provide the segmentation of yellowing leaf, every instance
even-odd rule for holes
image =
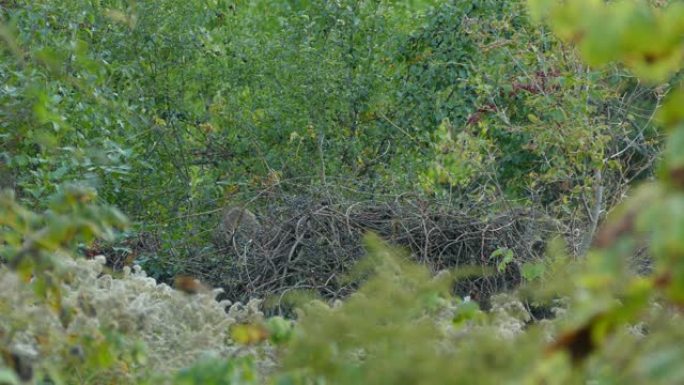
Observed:
[[[268,332],[262,325],[254,324],[239,324],[231,327],[231,338],[237,343],[243,345],[250,345],[262,342],[268,338]]]

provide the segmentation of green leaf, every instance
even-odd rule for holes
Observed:
[[[544,274],[546,270],[546,265],[542,262],[527,262],[522,265],[521,270],[523,278],[528,281],[532,281],[541,278]]]

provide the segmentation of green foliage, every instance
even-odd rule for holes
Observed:
[[[283,365],[294,374],[286,376],[292,381],[303,373],[311,377],[316,382],[343,384],[374,383],[383,382],[396,384],[429,381],[430,372],[433,364],[429,351],[437,348],[442,336],[428,315],[436,313],[448,298],[447,280],[431,281],[427,270],[411,264],[380,244],[378,239],[371,238],[367,243],[376,273],[359,291],[338,307],[332,308],[320,302],[310,303],[304,310],[304,315],[299,319],[295,336],[289,346]],[[433,375],[447,375],[436,370]]]
[[[545,264],[542,262],[527,262],[522,265],[521,270],[522,277],[528,281],[532,281],[543,277],[546,270]]]
[[[32,275],[36,276],[35,288],[40,293],[46,296],[48,291],[55,291],[56,296],[53,300],[59,302],[59,278],[51,276],[59,273],[60,257],[71,253],[78,242],[89,243],[96,239],[112,239],[114,229],[126,226],[126,219],[119,211],[111,207],[94,205],[96,195],[93,190],[80,188],[75,186],[66,186],[50,200],[49,207],[44,215],[38,215],[24,208],[15,201],[14,194],[9,190],[3,191],[0,196],[0,224],[3,230],[0,234],[0,258],[27,279]]]
[[[503,300],[489,315],[479,311],[477,304],[452,298],[449,292],[451,277],[446,273],[433,279],[427,270],[408,261],[406,257],[382,243],[377,238],[369,237],[367,243],[371,263],[376,271],[363,286],[344,303],[331,307],[316,301],[307,305],[298,321],[292,342],[288,344],[283,361],[285,371],[275,383],[320,383],[343,384],[376,383],[407,384],[478,383],[489,384],[507,380],[514,382],[525,377],[536,356],[533,346],[513,337],[522,333],[522,327],[529,316],[520,303]],[[492,362],[485,361],[485,357],[491,357]]]
[[[66,330],[77,317],[77,310],[70,305],[68,285],[75,280],[74,271],[69,267],[70,255],[79,241],[88,243],[97,238],[111,238],[114,229],[125,225],[125,218],[116,209],[93,204],[96,197],[92,190],[67,186],[50,200],[49,209],[43,214],[36,214],[21,206],[10,191],[4,191],[0,197],[0,254],[6,263],[0,271],[4,294],[0,299],[0,314],[3,314],[0,330],[0,348],[3,366],[11,368],[23,381],[42,381],[48,379],[54,383],[73,383],[78,378],[95,383],[105,382],[118,377],[124,382],[135,381],[136,376],[129,371],[129,367],[136,367],[144,362],[138,344],[126,336],[108,329],[84,325],[78,332]],[[39,361],[38,356],[48,357]]]
[[[653,7],[646,1],[626,1],[609,4],[593,0],[572,1],[560,6],[545,0],[533,0],[529,2],[531,11],[534,17],[548,19],[553,30],[560,38],[574,42],[587,62],[593,65],[601,65],[615,61],[622,62],[639,77],[647,81],[662,82],[681,69],[682,63],[681,48],[683,27],[681,21],[684,14],[684,6],[678,1],[665,1],[663,6]]]
[[[516,204],[533,205],[557,216],[570,226],[583,227],[594,219],[585,209],[620,199],[626,179],[647,176],[659,142],[648,118],[657,100],[612,67],[599,71],[585,69],[570,51],[547,31],[531,23],[522,1],[305,1],[147,0],[131,3],[118,0],[54,2],[20,0],[3,7],[1,79],[6,86],[0,92],[0,178],[0,185],[14,188],[20,201],[40,207],[61,183],[77,181],[97,188],[102,199],[130,215],[135,230],[155,236],[164,255],[149,252],[139,259],[149,273],[166,280],[187,268],[190,259],[217,259],[220,253],[208,244],[220,207],[264,194],[290,193],[308,185],[340,185],[369,194],[414,192],[422,196],[448,197],[470,205],[516,199]],[[605,199],[595,199],[597,189],[606,189]]]
[[[195,383],[256,383],[256,368],[246,356],[253,354],[260,359],[260,367],[268,366],[269,346],[247,348],[236,346],[229,333],[232,324],[262,323],[257,300],[244,305],[215,301],[220,290],[190,296],[157,283],[138,268],[133,272],[127,267],[118,279],[103,271],[104,256],[98,256],[93,260],[78,260],[73,257],[77,244],[111,238],[112,232],[126,223],[124,217],[112,208],[94,204],[95,196],[91,190],[68,187],[51,199],[50,208],[44,213],[31,212],[18,203],[10,192],[5,192],[0,201],[0,245],[6,263],[0,267],[0,285],[3,289],[0,295],[0,374],[6,377],[5,383],[11,383],[19,378],[25,383],[53,383],[57,384],[92,383],[143,384],[176,381],[180,384]],[[284,342],[292,331],[288,321],[276,318],[267,321],[269,334],[274,341]],[[227,359],[209,361],[193,366],[202,357],[222,357]]]
[[[506,269],[507,265],[514,261],[514,254],[512,250],[505,248],[501,248],[496,250],[490,255],[490,259],[500,260],[497,264],[497,271],[502,272]]]
[[[266,326],[269,336],[270,341],[275,344],[282,344],[288,342],[292,338],[293,332],[293,325],[292,321],[287,320],[284,318],[279,316],[275,316],[268,319]]]
[[[133,130],[137,127],[131,124],[129,108],[117,99],[116,92],[108,81],[107,63],[98,47],[91,44],[92,29],[86,27],[93,23],[93,14],[79,13],[79,9],[67,4],[57,7],[55,2],[31,2],[31,6],[2,7],[2,15],[5,22],[2,27],[5,50],[1,52],[0,76],[5,87],[1,93],[3,122],[0,128],[2,148],[1,157],[16,179],[14,183],[21,193],[20,198],[33,204],[41,204],[64,181],[79,181],[102,189],[107,198],[120,197],[122,185],[131,179],[130,168],[135,162],[131,149],[127,146],[124,130]]]
[[[549,24],[559,40],[528,20],[521,3],[480,0],[469,2],[316,1],[305,2],[149,1],[18,1],[2,6],[0,173],[7,191],[0,196],[0,382],[55,383],[300,384],[566,384],[679,383],[684,382],[681,313],[684,297],[684,135],[683,90],[675,74],[682,68],[684,6],[675,1],[653,6],[644,1],[529,0],[531,15]],[[105,200],[132,212],[141,229],[156,220],[165,228],[163,246],[175,259],[199,249],[206,229],[196,217],[251,189],[279,187],[281,178],[298,178],[326,185],[331,177],[347,177],[389,190],[421,181],[435,193],[456,191],[488,202],[504,196],[546,207],[555,214],[573,213],[573,220],[597,223],[604,204],[601,192],[608,187],[619,197],[625,179],[637,178],[653,159],[632,158],[633,151],[658,148],[658,135],[648,128],[651,117],[632,117],[631,104],[620,102],[637,86],[620,80],[622,69],[608,64],[617,60],[643,80],[661,85],[637,103],[650,111],[667,94],[658,118],[668,135],[657,173],[659,178],[629,192],[629,198],[614,210],[584,259],[574,262],[562,246],[550,248],[551,260],[521,265],[527,285],[520,292],[495,297],[486,312],[476,302],[451,296],[451,283],[460,271],[436,275],[371,236],[367,241],[369,257],[358,269],[367,278],[357,293],[332,306],[315,300],[302,307],[296,325],[280,317],[264,321],[255,300],[244,307],[215,301],[216,292],[185,295],[127,268],[119,280],[102,273],[102,259],[75,262],[71,257],[78,245],[112,237],[114,230],[127,225],[122,213],[98,201]],[[640,276],[631,271],[628,257],[647,245],[654,269]],[[502,249],[492,254],[501,272],[515,262],[512,250]],[[551,309],[552,319],[536,321],[526,302]],[[584,68],[564,44],[573,42],[589,65],[605,65],[601,70]],[[273,351],[266,341],[278,345],[280,366],[269,365]],[[160,275],[176,272],[156,259]],[[90,187],[63,187],[67,179]],[[587,212],[578,219],[574,213],[586,205]]]
[[[359,293],[335,309],[315,303],[305,310],[285,363],[294,372],[289,379],[296,383],[452,383],[527,383],[531,384],[638,383],[678,383],[684,378],[676,363],[684,359],[679,321],[684,289],[681,258],[683,224],[681,148],[679,134],[684,128],[678,116],[680,96],[676,92],[662,110],[671,132],[660,169],[661,179],[635,190],[627,201],[616,210],[611,221],[598,235],[595,246],[584,261],[572,263],[565,257],[556,260],[535,290],[539,299],[549,296],[566,298],[567,306],[554,321],[532,325],[528,330],[513,337],[514,343],[509,344],[500,338],[490,341],[496,316],[503,309],[511,310],[510,306],[495,306],[482,321],[470,307],[462,312],[485,331],[474,327],[454,342],[447,339],[434,324],[439,317],[422,317],[431,311],[424,299],[441,292],[425,271],[405,265],[385,247],[371,246],[371,252],[381,256],[376,277],[369,280]],[[585,13],[573,12],[578,9],[600,15],[590,26],[600,30],[599,21],[616,17],[656,19],[672,9],[633,8],[629,3],[606,3],[599,1],[554,2],[532,2],[553,16],[551,21],[568,29],[567,35],[577,39],[597,37],[583,30]],[[649,51],[649,44],[636,51],[633,45],[620,45],[621,41],[630,41],[631,30],[626,23],[624,29],[601,35],[602,46],[618,47],[614,58],[631,58]],[[646,239],[656,264],[652,273],[641,277],[630,272],[627,256]],[[668,42],[681,40],[681,33],[674,29],[671,35],[662,36],[662,28],[642,29],[640,40],[663,39]],[[664,80],[668,72],[659,67],[662,63],[649,62],[653,69],[646,78]],[[601,55],[590,42],[583,43],[584,55]],[[667,45],[679,54],[680,43]],[[442,307],[449,302],[448,295],[439,302]],[[461,326],[464,317],[451,317]],[[661,57],[670,58],[674,53],[664,51]],[[563,255],[562,249],[556,248],[551,251]],[[506,251],[497,254],[505,260]],[[683,25],[681,15],[676,24]]]
[[[173,382],[174,385],[197,385],[201,384],[210,385],[238,385],[259,384],[253,371],[253,367],[250,361],[245,359],[233,360],[215,360],[205,360],[192,367],[179,372]]]

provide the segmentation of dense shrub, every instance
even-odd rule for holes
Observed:
[[[0,238],[0,254],[7,263],[0,268],[0,350],[5,367],[0,372],[12,379],[12,371],[24,381],[69,383],[146,383],[155,377],[157,381],[168,381],[176,371],[190,367],[200,358],[233,359],[249,354],[260,357],[258,366],[265,372],[273,365],[271,349],[267,346],[257,349],[246,349],[233,341],[232,329],[238,324],[263,323],[263,316],[258,308],[260,301],[251,301],[245,305],[214,299],[222,290],[200,290],[190,295],[149,278],[137,265],[133,270],[126,266],[120,276],[115,277],[103,271],[105,256],[98,256],[91,260],[74,259],[72,253],[76,240],[89,241],[93,235],[106,239],[113,225],[122,223],[120,219],[108,218],[109,209],[88,203],[89,192],[73,188],[55,199],[45,214],[33,213],[18,205],[11,193],[0,196],[0,225],[4,229]]]
[[[231,4],[217,0],[205,5],[171,0],[130,4],[114,1],[3,3],[2,56],[2,171],[4,191],[0,197],[0,383],[348,384],[413,383],[619,384],[626,383],[670,384],[684,382],[681,313],[684,296],[684,192],[684,92],[676,74],[682,67],[684,5],[680,2],[529,0],[532,16],[547,23],[560,40],[576,45],[581,56],[594,67],[617,61],[656,89],[638,102],[650,108],[666,96],[656,118],[668,135],[655,179],[631,190],[598,233],[593,234],[606,204],[620,200],[624,181],[648,175],[658,135],[649,131],[650,118],[628,118],[627,128],[603,113],[615,107],[605,85],[592,88],[607,73],[574,66],[574,56],[557,41],[524,39],[527,20],[502,17],[509,4],[473,1],[481,9],[450,3],[435,8],[407,7],[390,2],[303,2]],[[475,100],[495,103],[471,115],[429,105],[416,108],[429,114],[453,113],[458,119],[441,120],[435,143],[401,159],[412,166],[411,157],[425,149],[437,150],[436,164],[449,174],[438,182],[458,195],[506,205],[499,197],[517,197],[589,225],[577,260],[561,239],[549,246],[544,266],[520,289],[492,298],[490,311],[482,311],[472,298],[455,298],[452,285],[475,273],[460,266],[436,275],[371,235],[366,242],[368,255],[347,278],[363,282],[357,292],[335,303],[301,300],[295,325],[282,318],[263,319],[256,301],[231,307],[193,277],[176,276],[177,291],[127,266],[117,278],[103,271],[104,258],[87,261],[72,258],[96,239],[112,241],[115,231],[126,226],[124,215],[101,201],[113,201],[135,211],[142,226],[152,217],[174,225],[160,247],[179,259],[178,243],[190,254],[203,240],[193,221],[213,198],[236,193],[235,186],[262,185],[266,195],[283,187],[281,177],[316,169],[302,178],[328,186],[329,171],[386,182],[400,175],[380,150],[372,127],[394,127],[415,142],[417,136],[398,124],[387,108],[395,97],[375,99],[373,92],[388,84],[372,76],[379,73],[393,80],[431,79],[430,65],[411,67],[425,58],[413,57],[385,73],[375,47],[430,47],[443,56],[427,37],[443,28],[442,12],[461,16],[460,33],[498,25],[512,44],[522,42],[532,51],[530,69],[543,52],[557,61],[501,94],[485,78],[461,89]],[[197,150],[221,143],[219,129],[230,146],[259,156],[224,162],[246,172],[219,192],[214,169],[192,160],[217,158]],[[535,182],[548,182],[564,172],[582,179],[573,185],[535,191]],[[637,275],[630,267],[630,255],[646,247],[653,267]],[[489,35],[476,33],[460,45],[487,58],[487,49],[472,42],[489,42]],[[499,270],[515,260],[510,249],[493,251]],[[86,186],[99,182],[104,194],[58,182],[79,178]],[[221,84],[205,74],[233,75],[226,63],[246,72]],[[376,112],[384,125],[361,124],[366,112]],[[108,150],[102,159],[85,149],[91,141]],[[400,25],[409,12],[420,12],[419,24]],[[511,76],[504,65],[493,77],[495,85]],[[135,186],[159,186],[148,194],[129,194]],[[563,79],[554,79],[556,63],[569,65]],[[551,199],[534,197],[538,191],[553,193]],[[272,75],[262,88],[258,74]],[[412,77],[393,77],[408,68]],[[417,141],[430,145],[430,134]],[[203,89],[212,100],[199,99]],[[173,243],[183,235],[192,241]],[[290,166],[282,155],[295,157]]]
[[[525,205],[559,218],[576,236],[571,245],[583,254],[604,209],[621,200],[628,180],[649,177],[660,141],[649,119],[662,94],[625,78],[625,72],[614,67],[598,70],[585,68],[571,50],[547,31],[531,24],[522,1],[346,1],[277,2],[262,0],[239,4],[222,0],[200,1],[51,1],[14,1],[2,7],[6,48],[1,54],[0,77],[6,87],[0,90],[2,123],[0,171],[22,201],[38,207],[63,182],[81,181],[99,189],[101,198],[125,211],[133,221],[133,231],[152,235],[160,247],[142,252],[139,260],[152,276],[167,281],[188,266],[184,262],[207,252],[223,206],[248,203],[260,196],[285,196],[304,192],[313,184],[322,190],[345,191],[349,199],[373,199],[410,192],[427,199],[436,198],[470,208],[496,210]]]

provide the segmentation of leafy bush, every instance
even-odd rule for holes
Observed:
[[[464,309],[469,330],[454,341],[446,340],[434,323],[438,317],[428,317],[433,303],[437,309],[449,308],[448,290],[429,279],[429,275],[418,268],[405,265],[385,248],[371,245],[380,260],[376,278],[371,278],[359,293],[337,308],[313,304],[304,311],[292,344],[284,361],[291,371],[285,378],[296,383],[483,383],[576,384],[597,383],[677,383],[684,380],[684,374],[679,365],[684,358],[681,329],[681,308],[684,284],[681,259],[683,223],[681,141],[683,131],[681,105],[683,91],[678,90],[670,95],[659,115],[670,135],[660,168],[661,179],[636,189],[599,234],[585,261],[571,262],[561,246],[549,250],[556,259],[539,286],[529,288],[528,294],[540,301],[562,297],[564,304],[554,320],[528,324],[524,333],[512,333],[509,341],[492,331],[499,309],[486,314]],[[683,11],[680,2],[655,10],[637,2],[562,1],[532,1],[532,10],[549,18],[562,36],[578,40],[583,51],[595,64],[621,58],[647,79],[663,81],[681,66]],[[627,257],[642,242],[647,242],[655,262],[655,271],[643,277],[630,271]],[[502,307],[518,316],[518,326],[530,320],[530,315],[513,300]],[[451,313],[449,327],[462,324],[463,317]],[[596,51],[608,45],[614,50],[609,56]],[[653,40],[663,43],[653,44],[640,43]]]
[[[684,112],[684,90],[674,74],[683,66],[684,7],[681,2],[606,2],[598,0],[529,0],[532,15],[549,23],[562,40],[575,43],[584,59],[596,66],[618,59],[644,81],[672,83],[659,88],[668,95],[657,117],[668,135],[657,173],[659,178],[629,192],[629,198],[611,213],[611,219],[597,234],[585,259],[573,260],[561,242],[549,249],[550,259],[525,289],[494,298],[491,311],[483,312],[472,301],[451,296],[451,282],[473,272],[462,268],[435,276],[374,238],[368,239],[369,259],[357,269],[367,282],[344,302],[329,305],[315,300],[304,305],[294,328],[284,319],[263,320],[254,302],[229,308],[199,286],[192,297],[159,284],[137,268],[116,279],[102,272],[103,258],[85,262],[70,259],[78,244],[109,237],[127,222],[118,211],[100,204],[92,189],[64,187],[56,182],[66,175],[73,179],[91,164],[69,164],[69,146],[53,146],[56,140],[80,149],[89,139],[114,130],[92,128],[85,134],[70,128],[70,121],[88,126],[89,117],[73,112],[91,103],[70,98],[62,107],[60,93],[88,90],[97,96],[107,74],[127,85],[124,64],[101,72],[71,35],[95,39],[108,35],[87,36],[101,27],[133,40],[144,58],[173,58],[180,67],[150,65],[146,60],[135,61],[144,77],[169,87],[158,93],[153,86],[125,88],[128,101],[141,100],[144,107],[113,106],[132,113],[154,111],[140,149],[157,151],[155,162],[164,171],[141,183],[170,181],[169,195],[183,203],[163,212],[166,219],[194,211],[194,198],[216,194],[200,167],[177,161],[174,151],[150,145],[175,141],[174,150],[186,150],[198,140],[191,126],[213,133],[213,119],[258,133],[260,127],[276,128],[270,142],[284,144],[278,110],[262,111],[269,101],[277,102],[281,86],[269,89],[242,85],[238,92],[212,93],[212,109],[193,99],[193,89],[182,85],[201,60],[173,56],[173,48],[192,53],[196,44],[222,58],[243,56],[214,41],[232,36],[225,31],[212,35],[232,10],[222,1],[210,2],[207,7],[167,0],[154,9],[166,17],[155,19],[151,1],[121,12],[122,3],[96,2],[14,4],[2,8],[19,33],[0,31],[6,43],[0,74],[10,86],[3,89],[3,144],[10,144],[2,155],[18,182],[19,202],[11,192],[0,196],[0,285],[0,381],[7,383],[101,383],[330,384],[422,383],[611,384],[634,383],[667,384],[684,382],[681,311],[684,300],[684,192]],[[310,82],[290,101],[321,97],[309,116],[294,112],[283,122],[305,123],[310,155],[325,153],[328,135],[349,145],[329,158],[333,166],[351,169],[364,150],[355,122],[369,108],[384,105],[361,91],[376,79],[361,77],[362,51],[355,51],[361,35],[373,30],[392,3],[346,2],[281,3],[281,8],[268,9],[268,3],[255,2],[239,10],[265,21],[265,35],[241,42],[257,50],[281,29],[300,32],[289,46],[272,42],[265,47],[273,60],[301,53],[281,47],[301,47],[313,76],[300,73],[290,85],[309,80],[331,85],[345,73],[347,82],[333,98],[339,102],[327,111],[323,92]],[[592,171],[601,170],[605,146],[601,121],[593,121],[592,99],[570,99],[582,121],[582,133],[559,149],[553,141],[566,138],[545,131],[545,122],[558,123],[551,108],[562,95],[538,99],[536,93],[522,103],[508,99],[523,131],[511,132],[484,120],[474,144],[477,150],[490,148],[487,140],[504,147],[541,132],[546,150],[563,153]],[[654,269],[640,276],[630,269],[628,257],[641,247],[648,247]],[[309,49],[323,47],[328,36],[337,44],[331,60],[320,66]],[[257,164],[273,178],[262,182],[278,184],[279,170],[271,169],[276,154],[261,154]],[[537,146],[528,148],[529,159],[510,159],[508,171],[516,173],[520,164],[535,164]],[[443,124],[443,141],[462,140]],[[41,215],[24,208],[20,201],[47,209]],[[547,319],[538,319],[532,306],[548,308]],[[278,365],[273,365],[270,341],[278,344]],[[326,129],[346,126],[352,131],[333,134]],[[176,228],[176,236],[192,226],[189,220]],[[184,25],[193,26],[186,35],[172,33]],[[224,115],[229,105],[240,107],[234,116]],[[590,219],[596,224],[602,208],[599,204]],[[301,170],[311,166],[310,158],[302,156]],[[509,253],[497,252],[504,269]],[[108,125],[108,113],[92,119]],[[328,166],[322,165],[318,176],[325,181]],[[33,33],[39,43],[24,49]],[[251,142],[235,135],[232,144]],[[581,95],[590,83],[576,85]],[[54,62],[72,64],[65,71]],[[275,67],[281,75],[292,67]],[[168,190],[159,189],[151,195],[159,197]],[[603,173],[593,172],[599,186]],[[250,65],[241,66],[249,78]],[[30,164],[28,175],[18,172]],[[518,188],[535,180],[534,174]],[[140,161],[138,172],[149,166]],[[205,353],[213,357],[197,362]],[[153,202],[163,208],[163,198]]]
[[[243,323],[260,323],[262,319],[257,300],[244,305],[214,300],[221,290],[200,292],[192,296],[155,282],[137,267],[132,271],[126,266],[121,277],[115,278],[103,272],[105,257],[98,256],[91,260],[75,260],[72,253],[78,240],[89,242],[96,238],[109,238],[114,225],[124,224],[123,217],[111,208],[97,206],[92,203],[95,197],[91,191],[71,188],[57,196],[45,214],[32,213],[19,205],[10,193],[5,193],[0,200],[1,253],[7,264],[0,269],[0,347],[5,368],[0,372],[17,383],[14,373],[26,381],[64,383],[147,383],[170,378],[175,371],[192,366],[199,358],[214,357],[223,359],[257,353],[257,348],[246,349],[234,343],[230,333],[233,325]],[[264,371],[270,366],[269,347],[258,348],[261,359],[259,366]]]
[[[572,242],[581,254],[603,210],[621,199],[626,180],[648,176],[660,141],[649,119],[660,94],[625,81],[623,72],[610,67],[601,71],[586,69],[560,41],[530,22],[522,1],[310,1],[277,2],[262,0],[247,3],[216,0],[73,1],[66,2],[18,0],[2,7],[4,43],[0,73],[2,81],[0,176],[6,175],[21,201],[37,207],[64,182],[80,181],[98,189],[101,197],[130,215],[134,232],[145,232],[158,239],[161,252],[149,252],[139,260],[154,277],[168,282],[197,256],[220,257],[222,253],[208,246],[222,206],[254,201],[255,197],[302,193],[311,185],[344,192],[355,199],[375,199],[381,194],[399,195],[409,191],[425,199],[436,196],[466,206],[529,205],[563,219],[569,233],[580,233]]]

